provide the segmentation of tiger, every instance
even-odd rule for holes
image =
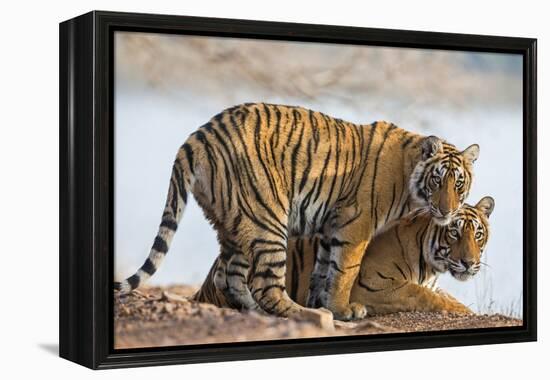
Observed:
[[[190,191],[215,230],[220,247],[219,263],[214,274],[214,283],[234,306],[247,310],[261,310],[282,317],[302,312],[305,308],[290,298],[285,288],[287,241],[293,237],[322,235],[320,255],[312,274],[312,299],[322,295],[321,305],[330,310],[336,319],[349,320],[363,318],[367,313],[364,305],[349,302],[351,288],[358,273],[363,252],[377,230],[412,208],[427,206],[438,224],[447,224],[467,197],[473,179],[473,163],[479,155],[479,146],[475,143],[463,151],[435,136],[424,136],[404,130],[389,122],[377,121],[370,124],[356,124],[302,107],[261,103],[245,103],[224,110],[191,134],[178,151],[172,169],[167,198],[159,229],[147,259],[137,272],[114,286],[123,295],[136,288],[154,274],[168,250],[181,218]]]
[[[374,238],[367,248],[361,263],[361,268],[352,288],[350,300],[366,305],[370,315],[376,315],[410,311],[431,312],[446,312],[464,314],[472,314],[471,310],[447,293],[437,287],[437,280],[442,273],[449,272],[456,280],[465,281],[477,274],[481,266],[481,258],[489,239],[489,217],[493,211],[495,203],[493,197],[485,196],[474,206],[465,203],[452,218],[449,224],[442,226],[434,221],[434,217],[425,208],[414,210],[401,218],[388,224]],[[307,239],[290,239],[288,248],[286,284],[290,297],[301,305],[305,305],[308,297],[310,276],[318,256],[314,254],[318,249],[321,240],[317,236]],[[231,307],[222,293],[213,284],[213,269],[206,278],[202,285],[192,298],[196,301],[210,303],[220,307]],[[216,261],[212,268],[216,268]]]

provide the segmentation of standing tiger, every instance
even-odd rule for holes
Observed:
[[[417,209],[384,227],[369,244],[361,263],[361,268],[352,288],[350,300],[366,305],[370,314],[383,314],[408,311],[471,313],[470,309],[449,295],[437,288],[437,281],[440,274],[448,271],[456,279],[464,281],[475,275],[481,266],[481,257],[489,238],[489,226],[488,219],[494,208],[494,200],[490,197],[484,197],[474,206],[464,204],[452,218],[449,224],[442,226],[434,222],[434,217],[425,209]],[[309,239],[290,239],[288,248],[286,286],[291,298],[300,304],[305,305],[308,297],[310,277],[313,269],[320,240],[317,236]],[[218,291],[214,285],[211,271],[198,292],[193,297],[196,301],[210,303],[222,307],[230,307],[222,292]]]
[[[219,264],[214,275],[215,286],[222,291],[232,305],[243,309],[262,310],[282,317],[304,310],[289,297],[285,288],[287,242],[290,237],[322,235],[321,248],[312,276],[309,305],[322,305],[331,310],[336,318],[346,320],[361,318],[366,315],[366,307],[358,303],[349,303],[350,291],[358,271],[365,248],[377,230],[411,208],[427,206],[438,224],[446,224],[466,199],[472,180],[472,164],[478,157],[479,147],[473,144],[462,152],[434,136],[426,137],[406,131],[386,122],[358,125],[300,107],[259,103],[239,105],[223,111],[193,133],[178,151],[173,167],[167,199],[159,230],[147,260],[136,273],[116,286],[125,294],[137,287],[155,272],[168,249],[191,191],[216,231],[220,245]]]

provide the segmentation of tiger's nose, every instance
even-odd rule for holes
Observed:
[[[451,212],[451,210],[446,207],[441,207],[440,205],[439,210],[439,211],[442,216],[442,217],[446,217],[450,216]]]
[[[468,269],[474,265],[476,263],[472,260],[467,260],[461,259],[461,264],[467,269]]]

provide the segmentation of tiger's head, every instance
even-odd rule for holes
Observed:
[[[489,228],[488,219],[494,208],[495,203],[492,197],[486,196],[479,201],[475,206],[464,204],[455,214],[447,225],[443,226],[435,224],[427,240],[428,248],[424,250],[426,260],[436,271],[441,272],[449,271],[454,278],[464,281],[475,275],[480,270],[482,253],[486,246],[489,236]]]
[[[457,150],[456,147],[434,136],[429,136],[422,141],[422,158],[416,165],[410,178],[409,187],[414,206],[421,208],[427,207],[436,223],[442,225],[448,224],[467,197],[472,183],[473,175],[473,164],[479,156],[479,147],[476,143],[461,151]]]

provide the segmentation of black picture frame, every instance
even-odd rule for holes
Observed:
[[[93,369],[316,355],[406,349],[535,341],[537,336],[537,188],[536,39],[394,30],[242,20],[93,11],[60,24],[60,265],[60,356]],[[253,342],[123,350],[113,349],[113,106],[113,35],[115,31],[142,31],[146,32],[247,38],[415,48],[515,53],[523,56],[523,306],[524,325],[520,327],[496,328],[367,336],[356,336]]]

